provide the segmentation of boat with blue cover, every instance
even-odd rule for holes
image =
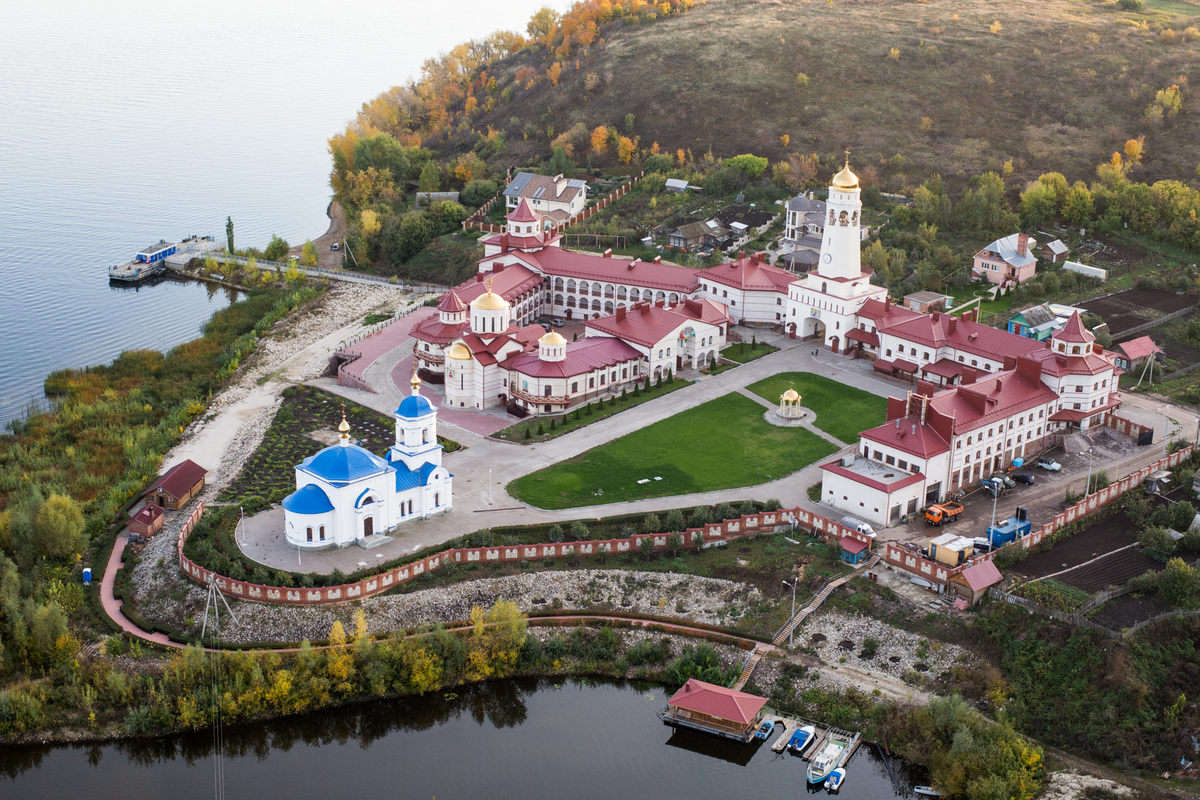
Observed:
[[[838,792],[846,776],[846,769],[839,767],[832,770],[829,775],[824,784],[825,788],[832,793]]]

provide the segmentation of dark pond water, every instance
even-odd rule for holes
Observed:
[[[661,688],[610,683],[515,680],[465,688],[455,697],[443,695],[377,703],[291,720],[227,729],[223,765],[227,798],[316,798],[320,797],[459,798],[597,798],[784,798],[827,793],[806,788],[803,760],[775,755],[766,745],[741,745],[665,726],[654,716],[667,697]],[[0,749],[0,796],[12,799],[209,798],[215,795],[211,734],[95,746],[65,746]],[[909,794],[896,792],[874,747],[862,747],[852,760],[840,797],[850,800],[879,800]]]

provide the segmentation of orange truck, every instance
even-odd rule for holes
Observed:
[[[949,501],[944,503],[930,506],[926,509],[925,516],[927,523],[937,526],[957,520],[964,510],[964,506],[961,503]]]

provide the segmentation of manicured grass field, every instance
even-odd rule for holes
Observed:
[[[835,451],[832,445],[805,429],[776,427],[763,420],[764,407],[739,394],[730,394],[688,410],[561,463],[523,477],[508,485],[510,494],[537,507],[555,509],[724,489],[758,484],[787,475]]]
[[[777,351],[777,347],[764,343],[752,343],[741,342],[729,346],[721,351],[720,355],[724,358],[744,364],[768,354]]]
[[[807,373],[781,373],[748,386],[748,390],[774,403],[778,403],[780,396],[791,386],[800,394],[802,406],[813,410],[816,415],[815,426],[845,443],[852,444],[857,442],[861,431],[877,426],[886,421],[887,399],[856,388],[843,385],[825,377]]]

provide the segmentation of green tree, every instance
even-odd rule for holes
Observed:
[[[290,248],[288,242],[273,233],[272,237],[263,254],[266,260],[274,261],[281,263],[285,261]]]
[[[1078,226],[1089,224],[1093,217],[1094,209],[1092,194],[1083,182],[1079,180],[1071,189],[1063,205],[1063,216],[1069,222]]]
[[[439,191],[441,183],[441,171],[437,163],[429,160],[421,170],[418,185],[418,192],[423,193],[429,193]]]
[[[667,514],[665,518],[665,526],[668,531],[681,531],[685,529],[686,525],[683,513],[678,509],[672,509]]]
[[[231,254],[235,253],[234,244],[234,226],[232,222],[231,216],[228,216],[226,226],[227,250]]]
[[[436,226],[425,213],[415,212],[398,219],[391,220],[384,234],[385,250],[392,264],[401,264],[414,257],[423,250],[436,234]]]
[[[467,211],[461,204],[451,201],[441,201],[430,204],[425,213],[434,225],[436,231],[436,235],[440,235],[453,232],[459,229],[462,223],[467,217]]]
[[[733,168],[741,171],[747,177],[753,180],[760,178],[766,170],[769,164],[768,159],[750,154],[743,154],[723,160],[723,166],[727,168]]]
[[[639,543],[639,550],[644,557],[648,560],[652,557],[655,549],[654,537],[649,535],[642,538]]]
[[[468,182],[460,194],[460,199],[464,205],[475,208],[481,206],[497,194],[499,187],[495,181],[483,179],[474,179]]]
[[[548,170],[551,175],[562,175],[568,178],[574,175],[576,166],[574,161],[570,160],[567,156],[563,147],[554,147],[552,155],[548,165]]]
[[[299,264],[306,267],[316,267],[318,264],[318,257],[316,247],[311,240],[307,240],[303,246]]]
[[[662,524],[658,515],[652,512],[652,513],[647,514],[643,521],[643,530],[647,533],[656,533],[662,530]]]
[[[1200,573],[1181,559],[1177,557],[1169,560],[1159,576],[1159,592],[1164,601],[1174,606],[1181,606],[1190,603],[1200,592]]]
[[[84,516],[78,503],[69,496],[54,493],[39,508],[34,520],[35,547],[39,555],[51,560],[75,562],[87,547],[87,537],[84,531]]]
[[[355,146],[354,155],[354,166],[356,171],[364,171],[373,166],[378,172],[388,170],[393,180],[399,182],[408,179],[412,170],[412,165],[406,150],[391,134],[384,132],[372,137],[360,139]]]
[[[1032,228],[1039,227],[1056,214],[1058,207],[1057,195],[1053,187],[1040,181],[1033,181],[1021,195],[1019,210],[1023,225]]]
[[[532,16],[527,24],[527,33],[535,40],[544,38],[556,28],[561,19],[561,15],[556,11],[548,7],[543,7]]]
[[[571,523],[570,528],[572,539],[576,541],[583,541],[588,539],[589,534],[589,530],[586,524],[580,520],[576,520]]]

